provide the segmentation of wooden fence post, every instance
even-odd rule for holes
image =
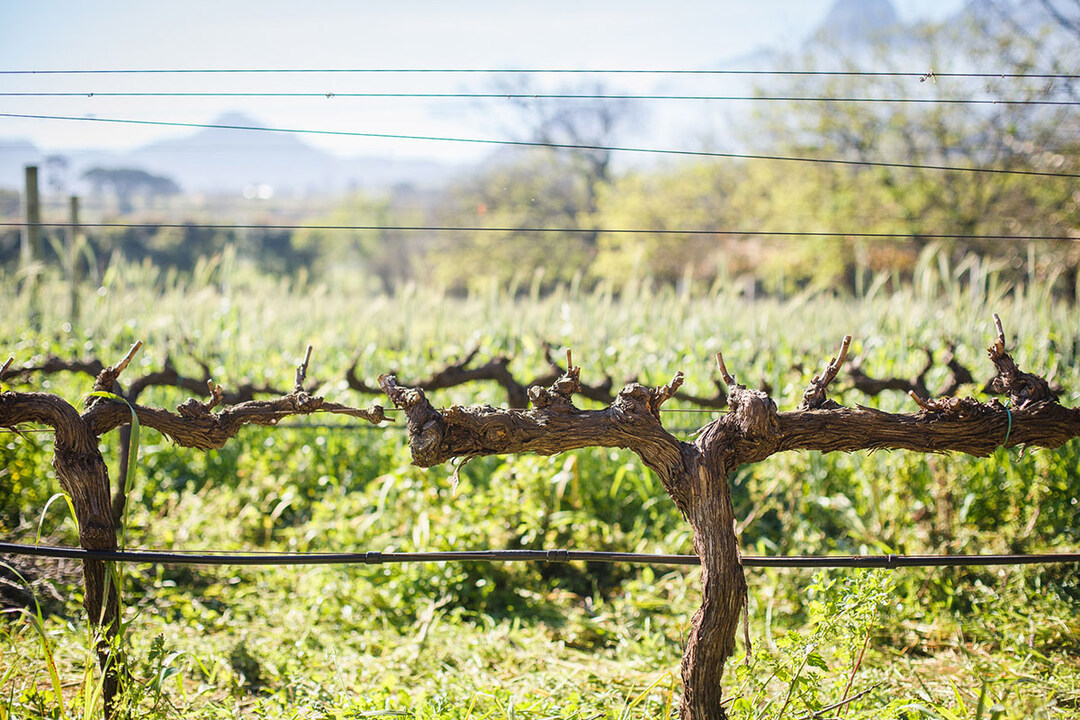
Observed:
[[[30,308],[30,317],[31,325],[37,328],[40,324],[40,304],[38,276],[40,270],[35,266],[42,258],[40,218],[40,202],[38,188],[38,166],[28,164],[25,168],[25,211],[26,225],[23,230],[21,251],[23,268],[25,272]]]
[[[28,265],[40,260],[42,255],[40,225],[40,201],[38,187],[38,166],[28,164],[25,168],[25,212],[26,226],[23,233],[22,244],[22,257],[24,265]]]
[[[69,208],[70,218],[66,236],[66,247],[69,276],[70,308],[70,320],[74,326],[79,316],[79,289],[82,279],[80,253],[81,248],[79,226],[79,197],[71,194]]]

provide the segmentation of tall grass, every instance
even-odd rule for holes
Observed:
[[[722,350],[735,377],[749,385],[769,384],[781,409],[791,408],[846,334],[855,335],[852,351],[870,376],[913,376],[931,351],[957,342],[957,357],[981,381],[991,372],[983,350],[993,338],[992,312],[1000,313],[1021,368],[1047,373],[1064,388],[1063,403],[1080,406],[1080,328],[1075,307],[1061,302],[1035,278],[1023,286],[1005,285],[985,262],[952,267],[929,251],[912,286],[889,293],[890,278],[869,278],[859,298],[819,290],[788,298],[745,299],[734,284],[679,291],[640,280],[587,292],[572,283],[541,296],[538,281],[515,287],[479,284],[461,298],[428,287],[404,286],[388,297],[309,280],[259,278],[228,255],[201,263],[193,277],[163,274],[149,265],[113,264],[99,288],[83,290],[80,318],[67,317],[67,286],[57,278],[41,283],[42,325],[34,329],[13,277],[0,278],[0,303],[12,320],[0,329],[0,348],[21,363],[49,354],[117,362],[135,339],[145,347],[125,373],[130,380],[172,358],[182,373],[202,374],[201,361],[223,386],[248,380],[288,389],[305,346],[316,346],[309,375],[322,381],[320,392],[353,405],[379,401],[349,392],[342,379],[352,362],[367,380],[392,369],[404,380],[421,377],[476,348],[481,359],[506,352],[519,379],[546,370],[544,343],[571,348],[585,378],[663,382],[682,369],[691,393],[712,394],[714,353]],[[678,701],[675,675],[685,631],[697,603],[696,571],[625,567],[429,564],[417,566],[265,569],[140,567],[125,578],[131,688],[124,711],[139,717],[322,717],[515,718],[670,717]],[[541,546],[688,553],[690,533],[652,475],[625,451],[587,450],[558,457],[479,458],[461,469],[456,487],[449,468],[413,469],[400,431],[249,428],[219,451],[202,453],[176,448],[154,433],[143,433],[125,527],[131,545],[188,549],[403,550]],[[728,672],[732,717],[803,717],[835,704],[843,717],[1068,717],[1080,673],[1075,663],[1080,595],[1074,568],[895,571],[888,585],[861,573],[813,579],[792,570],[751,572],[752,671]],[[894,453],[844,455],[786,454],[737,471],[731,479],[745,553],[1036,551],[1080,547],[1074,514],[1080,491],[1080,448],[1073,442],[1057,452],[999,452],[987,460]],[[54,617],[3,616],[0,717],[90,717],[86,680],[73,691],[62,680],[94,675],[93,646],[74,601]],[[48,436],[0,434],[0,534],[29,541],[54,492]],[[484,384],[436,393],[435,403],[506,401],[499,387]],[[91,383],[85,376],[33,377],[31,386],[79,399]],[[835,389],[843,401],[913,411],[906,396],[866,397],[844,390]],[[148,391],[139,401],[171,407],[185,395],[168,388]],[[664,422],[671,427],[707,423],[710,415],[670,413]],[[926,378],[932,389],[945,379],[937,367]],[[46,658],[53,657],[61,688],[55,689]],[[833,622],[841,606],[856,623]],[[105,453],[117,452],[115,437],[104,437]]]

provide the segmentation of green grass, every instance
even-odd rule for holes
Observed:
[[[1021,368],[1049,374],[1064,387],[1063,404],[1080,406],[1080,329],[1076,310],[1036,287],[1003,286],[987,273],[973,288],[944,274],[890,296],[872,287],[861,299],[818,294],[748,303],[724,286],[693,296],[638,283],[585,294],[566,287],[545,298],[491,287],[466,298],[450,298],[430,289],[406,288],[394,297],[366,295],[343,288],[258,279],[228,257],[203,264],[188,281],[145,266],[115,265],[101,290],[85,292],[79,320],[65,317],[67,286],[53,279],[42,286],[42,331],[29,329],[27,300],[11,277],[0,278],[0,304],[9,320],[0,331],[0,350],[21,364],[51,353],[117,362],[136,339],[146,344],[126,373],[130,379],[172,358],[182,372],[198,374],[201,359],[225,387],[246,379],[287,389],[306,345],[316,346],[310,372],[329,398],[361,406],[381,400],[349,392],[342,379],[352,361],[369,381],[392,368],[404,379],[420,377],[478,347],[482,358],[509,352],[519,378],[544,370],[543,342],[571,348],[586,381],[634,376],[656,384],[682,369],[690,392],[711,395],[716,351],[740,381],[771,384],[780,409],[794,408],[806,384],[850,332],[867,374],[912,376],[923,365],[922,347],[940,350],[949,340],[980,383],[991,371],[983,350],[993,338],[992,312],[1000,313]],[[124,576],[129,661],[135,682],[126,703],[132,717],[439,718],[661,718],[675,716],[682,642],[697,602],[697,571],[627,566],[435,563],[418,565],[256,569],[134,566]],[[587,450],[552,458],[521,456],[473,460],[453,487],[451,468],[413,469],[400,430],[246,429],[220,451],[203,453],[177,448],[144,429],[129,502],[128,546],[150,548],[346,551],[562,547],[676,553],[690,551],[690,533],[654,477],[626,451]],[[750,634],[755,653],[745,666],[742,648],[724,676],[734,718],[804,717],[854,695],[858,698],[822,717],[1080,718],[1080,582],[1075,565],[1024,568],[908,569],[889,573],[750,570]],[[988,459],[894,453],[844,455],[786,454],[739,470],[731,481],[746,554],[997,552],[1071,551],[1079,548],[1080,443],[1054,451],[999,451]],[[87,717],[100,684],[75,577],[65,589],[70,600],[39,621],[21,612],[0,615],[0,718]],[[33,543],[44,509],[58,489],[51,473],[51,435],[0,433],[0,535]],[[31,385],[77,402],[91,388],[89,378],[63,374],[34,378]],[[483,385],[434,394],[435,403],[506,401],[498,387]],[[40,523],[44,538],[76,544],[74,524],[53,508]],[[895,393],[872,399],[848,390],[843,401],[911,411],[912,401]],[[139,401],[173,407],[184,395],[156,388]],[[668,426],[698,425],[710,416],[671,414]],[[102,439],[107,460],[116,463],[116,433]],[[49,664],[55,663],[63,703],[57,699]],[[930,387],[945,380],[935,368]]]

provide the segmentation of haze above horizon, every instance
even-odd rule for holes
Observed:
[[[583,4],[559,0],[545,5],[543,14],[533,5],[477,0],[449,5],[431,2],[373,5],[336,1],[319,3],[312,12],[299,13],[297,4],[274,0],[252,5],[200,2],[177,11],[175,6],[120,0],[84,5],[43,0],[30,4],[5,4],[0,10],[0,70],[197,68],[403,68],[718,69],[762,50],[798,47],[825,19],[833,0],[782,0],[768,4],[722,3],[680,3],[662,7],[639,0]],[[269,126],[407,134],[496,136],[500,133],[482,103],[465,100],[430,102],[415,99],[293,98],[8,98],[0,98],[0,112],[107,117],[205,123],[227,112],[242,112]],[[486,92],[497,85],[487,76],[262,75],[0,76],[3,91],[146,92]],[[123,151],[188,133],[179,129],[5,118],[0,121],[0,139],[24,139],[49,150],[95,149]],[[336,154],[423,158],[455,162],[476,157],[476,148],[401,141],[305,136],[304,142]],[[961,0],[909,0],[894,4],[902,22],[941,20],[961,8]],[[657,79],[622,76],[608,83],[611,89],[639,93],[655,86]],[[699,85],[704,92],[725,92],[724,80],[711,78]],[[549,87],[566,84],[563,78],[547,81]]]

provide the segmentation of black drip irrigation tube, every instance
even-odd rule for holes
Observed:
[[[66,547],[30,545],[0,542],[0,554],[66,559],[173,565],[286,566],[297,565],[360,564],[373,565],[424,562],[569,562],[573,561],[662,565],[699,565],[698,556],[595,551],[549,550],[484,550],[428,552],[379,552],[330,553],[194,552],[131,550],[98,551]],[[1064,563],[1080,563],[1080,553],[1058,553],[995,555],[893,555],[819,556],[743,556],[740,561],[744,567],[800,568],[872,568],[988,566]]]

